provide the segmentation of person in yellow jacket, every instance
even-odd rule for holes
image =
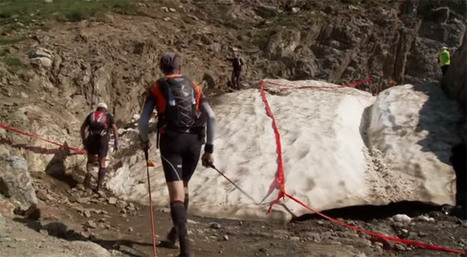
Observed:
[[[443,46],[440,53],[439,52],[438,61],[439,65],[440,65],[443,76],[445,75],[450,65],[452,55],[451,54],[446,46]]]

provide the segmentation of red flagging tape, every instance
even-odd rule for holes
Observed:
[[[29,137],[38,139],[61,147],[64,145],[62,144],[42,138],[36,135],[25,132],[18,129],[13,128],[1,123],[0,122],[0,127],[10,131],[18,133]],[[77,153],[82,154],[87,154],[87,152],[78,148],[72,147],[67,147],[71,150]]]
[[[447,248],[415,241],[397,238],[386,235],[379,234],[375,232],[363,229],[346,223],[330,217],[319,212],[313,209],[298,199],[288,194],[285,190],[285,177],[282,158],[282,148],[280,140],[280,135],[275,118],[268,103],[264,89],[266,83],[285,88],[303,89],[304,88],[324,88],[322,87],[317,87],[305,86],[295,87],[262,80],[260,83],[260,90],[262,99],[266,107],[267,115],[271,118],[276,140],[276,145],[278,157],[278,168],[276,173],[276,177],[272,183],[265,198],[271,194],[274,189],[280,190],[277,197],[271,204],[268,211],[271,211],[272,207],[282,198],[286,196],[309,210],[335,223],[375,237],[382,239],[393,241],[399,243],[416,246],[422,248],[439,251],[447,252],[464,255],[467,255],[467,252],[459,250]],[[337,87],[325,87],[328,88],[352,87],[371,81],[371,76],[370,78],[345,85]]]
[[[367,83],[371,83],[372,81],[372,77],[368,77],[368,78],[351,83],[337,86],[307,86],[301,85],[297,86],[287,85],[279,83],[268,81],[266,81],[267,84],[275,86],[282,88],[291,89],[332,89],[350,87],[355,87],[362,84]]]
[[[276,151],[278,156],[277,160],[278,166],[276,173],[276,179],[271,183],[268,194],[265,198],[271,194],[274,189],[278,189],[282,192],[285,192],[285,181],[283,165],[282,151],[281,147],[280,134],[277,127],[275,117],[274,117],[267,100],[266,95],[264,90],[265,82],[261,80],[260,84],[261,90],[261,96],[266,108],[267,115],[271,118],[274,131],[275,135],[275,139],[277,148]],[[277,198],[273,202],[270,206],[269,211],[271,210],[272,206],[280,200],[284,196],[280,193]]]

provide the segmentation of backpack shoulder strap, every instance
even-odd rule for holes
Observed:
[[[156,99],[156,107],[158,111],[158,112],[165,113],[167,104],[167,93],[169,88],[168,81],[164,78],[159,78],[154,84],[151,89],[151,92]]]

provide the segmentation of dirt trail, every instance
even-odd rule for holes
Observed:
[[[363,234],[341,226],[313,215],[288,223],[219,219],[206,218],[194,216],[189,216],[189,229],[196,256],[209,257],[225,256],[229,257],[248,256],[337,256],[456,256],[446,253],[426,250],[388,242],[382,242]],[[40,252],[37,244],[27,244],[23,241],[37,241],[37,234],[31,230],[38,231],[46,237],[39,240],[45,245],[51,240],[62,239],[54,243],[58,247],[67,242],[73,243],[77,241],[94,242],[111,252],[115,256],[152,256],[152,245],[149,212],[149,207],[117,200],[110,196],[101,197],[77,188],[71,189],[68,184],[45,175],[35,176],[36,187],[43,189],[48,188],[56,193],[53,200],[49,202],[40,221],[27,220],[19,216],[8,222],[7,235],[11,240],[0,239],[0,247],[8,247],[10,257],[15,257],[14,250],[18,248],[25,249],[32,253]],[[467,248],[467,223],[452,216],[447,216],[440,212],[438,207],[412,203],[407,203],[385,207],[356,207],[352,209],[336,210],[327,213],[333,217],[348,217],[340,219],[350,224],[381,233],[458,249]],[[157,239],[163,239],[171,226],[169,208],[155,209],[155,218]],[[413,218],[409,224],[394,222],[390,217],[398,212],[405,213]],[[176,256],[177,250],[158,247],[158,256]],[[77,201],[66,204],[59,203],[63,197]]]

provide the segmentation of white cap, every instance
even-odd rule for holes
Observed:
[[[447,50],[448,48],[445,46],[442,47],[443,50]]]
[[[96,109],[99,108],[103,108],[108,109],[107,105],[104,103],[98,103],[96,107]]]

